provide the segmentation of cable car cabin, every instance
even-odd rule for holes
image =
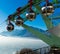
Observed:
[[[50,54],[60,54],[60,48],[58,47],[53,46],[52,48],[51,46]]]
[[[10,32],[14,30],[14,25],[10,22],[7,27],[7,30]]]
[[[31,10],[30,12],[26,14],[27,19],[31,21],[35,19],[36,15],[36,13],[35,12]]]
[[[51,3],[47,3],[49,4],[46,4],[41,8],[42,12],[43,15],[48,16],[54,12],[54,7]]]
[[[15,23],[17,26],[21,26],[23,24],[23,20],[20,16],[16,19]]]

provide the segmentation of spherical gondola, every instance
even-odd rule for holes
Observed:
[[[41,9],[43,15],[47,16],[51,15],[54,11],[54,7],[53,4],[49,3],[47,4],[45,4]]]
[[[26,14],[27,19],[31,21],[35,19],[36,15],[36,13],[32,10],[31,10],[27,13]]]
[[[22,18],[20,16],[15,20],[15,24],[18,26],[19,26],[23,25],[23,21],[24,22]]]
[[[10,22],[7,27],[7,30],[10,32],[14,30],[14,25]]]

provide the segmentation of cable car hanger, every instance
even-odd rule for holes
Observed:
[[[9,15],[8,18],[8,23],[7,27],[6,27],[9,32],[13,31],[14,30],[14,26],[11,22],[12,15]]]
[[[22,18],[20,17],[21,7],[17,8],[16,12],[17,10],[17,16],[18,16],[16,20],[15,19],[15,24],[18,26],[22,26],[23,22],[24,22]]]
[[[32,6],[33,2],[32,0],[29,0],[29,4],[30,8],[29,6],[29,12],[27,13],[26,14],[27,19],[31,21],[35,19],[36,13],[32,10]]]

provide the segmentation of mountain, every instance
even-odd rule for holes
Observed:
[[[4,31],[0,33],[0,35],[7,36],[20,37],[26,37],[35,38],[39,38],[34,34],[33,34],[27,30],[25,29],[20,30],[16,29],[11,32],[5,31]],[[31,27],[31,28],[36,30],[44,34],[48,35],[48,32],[45,31],[41,29],[29,26]]]
[[[28,38],[16,37],[18,38],[14,37],[9,37],[11,36],[8,37],[0,35],[0,54],[15,54],[15,52],[19,51],[24,48],[29,48],[34,50],[38,49],[39,53],[41,48],[42,48],[41,53],[42,54],[46,53],[45,52],[45,49],[47,53],[49,48],[49,45],[46,44],[46,43],[39,39]],[[42,53],[42,51],[43,51],[43,52]]]
[[[37,38],[37,36],[36,36],[27,30],[25,29],[21,30],[15,29],[15,30],[11,32],[5,31],[4,30],[1,34],[0,32],[0,35],[7,36],[19,37],[28,37],[33,38]]]
[[[47,53],[48,52],[49,46],[49,45],[42,41],[43,40],[38,39],[38,37],[27,30],[25,29],[20,30],[16,29],[15,30],[11,32],[5,31],[4,30],[1,34],[0,32],[0,46],[1,50],[0,48],[0,54],[15,54],[15,52],[20,50],[24,48],[29,48],[33,49],[33,50],[42,48],[41,53],[42,54],[46,53],[45,52],[45,49]],[[45,31],[43,31],[43,30],[32,27],[30,27],[37,30],[43,33],[45,33]],[[38,50],[39,52],[41,51],[39,50]],[[23,39],[23,37],[24,37],[24,38]],[[25,37],[26,37],[26,38],[25,39]],[[45,47],[45,48],[44,49],[44,47]],[[47,49],[47,47],[48,47],[48,48]]]

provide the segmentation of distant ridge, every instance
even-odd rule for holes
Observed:
[[[5,31],[4,31],[0,33],[0,35],[7,36],[20,37],[26,37],[35,38],[39,38],[34,34],[33,34],[27,30],[25,29],[20,30],[16,29],[11,32]],[[48,35],[48,32],[45,31],[41,29],[30,26],[31,28],[36,30],[44,34]]]

